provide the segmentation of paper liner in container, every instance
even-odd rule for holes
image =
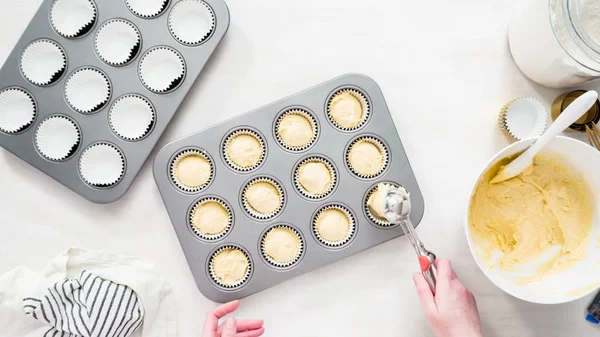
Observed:
[[[67,64],[66,54],[62,47],[56,42],[48,39],[39,39],[29,44],[24,50],[20,58],[20,65],[21,71],[25,79],[31,83],[38,86],[44,86],[52,84],[58,81],[64,74],[66,70]]]
[[[168,22],[169,29],[174,38],[179,42],[185,45],[197,45],[207,40],[215,29],[215,16],[213,11],[207,3],[199,0],[182,0],[174,5],[169,15]]]
[[[305,245],[304,240],[299,230],[289,225],[282,224],[280,225],[275,225],[271,227],[265,231],[261,238],[261,252],[262,256],[266,262],[274,267],[283,269],[292,267],[298,263],[301,259],[304,253],[305,249]],[[295,255],[291,260],[287,261],[278,261],[272,256],[267,252],[266,241],[269,236],[273,231],[278,229],[282,229],[291,232],[297,241],[298,245],[298,250]]]
[[[170,0],[124,0],[129,10],[135,15],[147,19],[154,18],[159,16],[168,8]]]
[[[389,151],[387,147],[383,141],[373,136],[361,136],[354,139],[349,145],[346,151],[345,159],[348,169],[355,175],[360,178],[365,179],[372,179],[377,177],[384,173],[389,165]],[[358,171],[358,168],[354,167],[350,159],[350,155],[355,145],[360,143],[364,142],[372,144],[378,149],[380,153],[382,162],[381,166],[377,172],[368,174],[364,173]]]
[[[82,179],[88,184],[95,187],[110,187],[116,185],[122,178],[125,172],[125,161],[121,150],[114,145],[109,143],[100,142],[92,144],[85,149],[82,154],[79,161],[79,171]]]
[[[276,139],[280,145],[287,150],[294,152],[301,152],[306,150],[313,146],[316,142],[319,135],[319,129],[318,124],[315,117],[310,113],[302,109],[297,108],[293,108],[285,111],[278,117],[275,126],[274,134]],[[288,144],[283,138],[282,133],[282,129],[283,125],[282,123],[287,116],[294,116],[292,115],[300,116],[306,119],[309,123],[311,127],[312,131],[312,136],[310,140],[304,144]]]
[[[223,288],[231,290],[240,288],[247,283],[247,282],[251,277],[253,270],[253,263],[247,251],[240,246],[232,244],[228,244],[220,247],[214,250],[209,256],[208,266],[208,270],[211,280],[217,285]],[[222,253],[228,251],[237,251],[243,254],[246,259],[247,265],[244,275],[241,279],[231,284],[223,282],[223,280],[216,275],[214,264],[215,257]]]
[[[370,117],[371,113],[370,103],[365,94],[358,90],[353,88],[344,88],[346,89],[341,89],[333,93],[330,97],[327,103],[327,117],[329,121],[334,127],[343,131],[349,132],[358,130],[366,124]],[[332,114],[331,107],[332,109],[332,104],[336,97],[343,94],[349,94],[357,100],[361,106],[362,113],[360,118],[358,122],[354,125],[344,125],[337,121]]]
[[[548,121],[548,113],[542,104],[536,99],[528,97],[514,99],[503,107],[500,113],[498,121],[499,126],[503,132],[510,140],[514,141],[541,136],[546,129]]]
[[[149,50],[142,56],[138,70],[140,78],[145,87],[152,92],[162,94],[170,92],[178,88],[185,78],[186,72],[186,66],[182,55],[172,47],[160,46]]]
[[[74,71],[67,79],[65,85],[65,97],[71,108],[77,112],[84,114],[88,114],[96,112],[103,108],[110,99],[111,93],[111,85],[107,75],[98,69],[89,67],[85,67]]]
[[[53,27],[58,34],[66,38],[77,38],[83,36],[92,30],[97,19],[97,11],[96,4],[91,0],[55,0],[50,11],[50,20]]]
[[[14,87],[4,89],[0,93],[0,131],[10,134],[15,134],[25,130],[32,125],[37,115],[37,105],[35,99],[29,92],[22,88]]]
[[[208,187],[214,178],[214,164],[211,157],[203,151],[196,149],[186,149],[181,151],[175,156],[170,165],[169,169],[171,180],[175,185],[177,187],[183,191],[190,193],[196,193],[201,191]],[[177,169],[182,160],[191,156],[198,156],[204,159],[209,163],[210,167],[210,171],[208,179],[203,184],[196,186],[189,186],[180,181],[177,175]]]
[[[325,246],[332,248],[339,248],[343,247],[351,242],[355,235],[357,231],[356,226],[357,226],[355,218],[349,208],[340,204],[332,204],[325,206],[318,210],[313,217],[312,224],[312,230],[313,234],[319,243]],[[317,223],[321,215],[328,210],[338,210],[346,216],[348,223],[348,232],[342,240],[338,241],[330,241],[323,237],[318,228]]]
[[[298,192],[303,196],[309,199],[316,200],[324,199],[330,195],[334,191],[337,186],[338,179],[336,170],[333,163],[328,159],[322,156],[318,155],[313,155],[301,160],[296,166],[294,170],[294,184]],[[303,186],[299,176],[302,166],[309,163],[320,163],[324,165],[329,172],[330,182],[328,186],[324,192],[319,194],[311,193]]]
[[[245,128],[241,128],[229,133],[225,138],[222,148],[222,154],[223,158],[230,168],[236,171],[243,172],[248,172],[254,170],[262,165],[266,158],[266,143],[263,137],[257,132],[250,129]],[[233,161],[229,154],[230,146],[232,141],[237,137],[242,135],[246,135],[252,137],[257,140],[261,148],[261,152],[258,161],[253,165],[244,167],[239,165]]]
[[[117,99],[113,104],[109,112],[109,123],[112,130],[119,137],[127,141],[134,141],[142,139],[150,133],[154,125],[156,116],[154,107],[148,99],[142,96],[135,94],[128,94]]]
[[[112,66],[120,66],[125,65],[135,59],[141,49],[141,35],[137,27],[129,21],[122,19],[113,19],[104,23],[98,30],[96,34],[94,43],[96,52],[102,61]]]
[[[251,179],[243,188],[241,197],[243,207],[247,214],[256,219],[262,221],[272,219],[278,216],[282,212],[285,205],[286,197],[285,192],[282,186],[278,181],[273,178],[269,177],[259,177]],[[253,207],[248,199],[247,193],[251,187],[260,183],[266,183],[273,187],[277,191],[278,195],[278,204],[275,210],[271,212],[267,213],[263,213],[258,210]]]
[[[222,239],[230,233],[233,226],[234,221],[233,212],[231,208],[227,202],[219,197],[214,197],[210,196],[208,197],[203,197],[195,203],[190,212],[188,221],[191,230],[195,234],[201,239],[207,241],[214,242]],[[194,220],[199,209],[203,206],[210,203],[215,203],[219,205],[226,211],[228,215],[228,219],[227,224],[223,230],[217,233],[203,233],[195,224]]]
[[[44,158],[53,161],[61,161],[70,157],[76,152],[79,147],[81,139],[81,133],[75,121],[69,117],[62,115],[52,115],[43,120],[39,125],[35,134],[35,144],[38,151]]]
[[[382,227],[392,227],[396,225],[390,223],[384,216],[380,217],[373,213],[370,204],[372,202],[381,207],[385,196],[377,196],[376,193],[380,193],[379,189],[381,185],[392,188],[402,188],[402,186],[396,183],[390,182],[380,182],[370,188],[365,196],[363,204],[363,208],[365,213],[370,221],[376,225]],[[370,200],[373,196],[376,200]]]

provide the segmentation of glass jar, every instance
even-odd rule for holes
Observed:
[[[516,64],[525,75],[532,80],[544,86],[555,88],[569,87],[595,79],[600,78],[600,0],[528,0],[523,8],[517,11],[510,24],[508,35],[511,53]]]

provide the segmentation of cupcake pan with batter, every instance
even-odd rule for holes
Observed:
[[[6,149],[82,196],[96,203],[113,202],[125,194],[196,79],[228,30],[229,24],[229,10],[222,0],[44,0],[42,4],[0,71],[0,146]],[[195,16],[191,19],[183,14],[189,10]]]
[[[242,298],[304,273],[403,235],[401,227],[376,222],[368,212],[367,201],[374,187],[381,182],[404,186],[412,195],[411,221],[417,225],[425,212],[423,198],[380,88],[372,79],[360,74],[349,74],[332,80],[171,143],[159,151],[154,163],[154,177],[200,291],[211,300],[221,302]],[[219,198],[228,204],[232,213],[233,223],[227,234],[210,241],[201,238],[190,227],[190,211],[198,201],[206,197]],[[214,175],[211,183],[201,190],[191,191],[179,188],[171,173],[179,155],[191,147],[213,159],[210,167]],[[341,129],[329,121],[328,106],[332,96],[345,90],[361,93],[368,101],[369,116],[354,130]],[[302,110],[314,116],[317,133],[310,146],[292,152],[277,136],[279,117],[291,110]],[[311,158],[320,158],[332,165],[335,176],[334,186],[322,197],[307,196],[305,192],[300,191],[295,176],[297,165]],[[293,228],[300,236],[302,242],[300,255],[290,263],[278,263],[265,256],[262,239],[269,229],[279,226]],[[373,176],[362,176],[355,173],[347,162],[349,148],[358,140],[373,140],[379,141],[386,152],[381,169]],[[262,151],[253,148],[255,156],[261,156],[260,163],[248,170],[235,169],[226,155],[228,138],[243,129],[261,137]],[[248,203],[244,196],[245,187],[253,182],[266,180],[277,181],[277,189],[282,195],[280,207],[275,213],[260,216],[248,211]],[[249,268],[243,279],[226,287],[212,273],[215,254],[228,247],[238,247],[247,257]],[[315,232],[315,222],[321,210],[342,209],[341,214],[349,214],[349,233],[339,233],[340,226],[329,217],[328,221],[332,226],[320,233]],[[272,201],[272,194],[265,189],[256,200]],[[342,239],[334,242],[324,239],[322,235]]]

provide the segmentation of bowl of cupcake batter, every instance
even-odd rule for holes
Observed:
[[[500,168],[508,163],[531,145],[535,139],[524,140],[506,147],[490,161],[478,178],[471,191],[467,212],[466,233],[471,251],[478,265],[489,279],[504,291],[520,299],[535,303],[551,304],[568,302],[585,296],[600,287],[600,219],[598,215],[600,184],[600,152],[582,142],[567,137],[557,137],[535,158],[532,166],[520,175],[502,183],[494,184],[490,182]]]

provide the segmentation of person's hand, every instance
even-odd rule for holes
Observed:
[[[423,306],[424,312],[430,326],[437,337],[481,337],[482,335],[480,324],[480,319],[474,296],[459,280],[453,270],[450,261],[445,259],[436,260],[437,276],[436,292],[434,296],[422,274],[418,273],[414,274],[414,281]]]
[[[233,312],[238,309],[240,305],[240,301],[234,301],[222,305],[207,313],[204,326],[202,337],[259,337],[264,333],[263,322],[262,320],[236,320],[235,318],[231,317],[226,320],[219,325],[219,320],[225,316]]]

